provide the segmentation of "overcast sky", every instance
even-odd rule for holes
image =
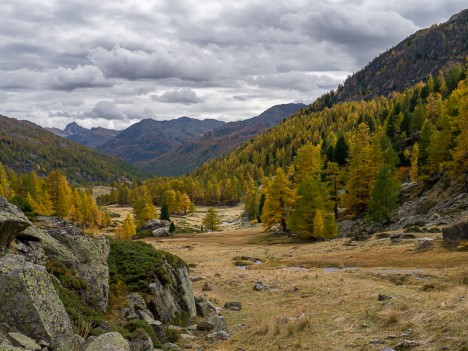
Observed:
[[[310,103],[317,97],[341,83],[347,75],[361,68],[379,54],[419,29],[443,22],[466,7],[466,0],[177,0],[40,0],[1,0],[0,17],[0,114],[32,121],[41,125],[63,127],[73,120],[86,127],[100,126],[121,129],[146,117],[161,120],[185,116],[234,120],[251,117],[276,104],[292,102]]]

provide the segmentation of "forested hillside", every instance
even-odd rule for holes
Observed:
[[[175,199],[173,207],[177,212],[178,199],[185,193],[197,204],[214,204],[244,201],[249,218],[262,220],[267,226],[278,224],[306,235],[314,235],[314,222],[321,223],[319,233],[331,235],[337,232],[333,224],[340,208],[341,215],[351,218],[365,214],[374,221],[387,222],[398,205],[398,195],[401,182],[415,182],[421,186],[429,185],[446,176],[466,185],[465,175],[468,170],[468,88],[463,67],[455,64],[445,75],[431,76],[427,84],[421,83],[401,93],[395,93],[389,98],[380,97],[368,101],[346,102],[318,112],[302,111],[266,133],[260,135],[225,157],[208,162],[189,175],[176,178],[155,177],[144,182],[145,191],[150,193],[154,203],[165,203],[169,191]],[[129,189],[127,185],[121,184],[117,196],[121,202],[133,202],[141,188]]]
[[[89,148],[60,137],[49,132],[31,122],[0,116],[0,162],[17,172],[28,173],[35,170],[41,177],[59,168],[73,183],[107,183],[117,180],[140,178],[147,176],[146,172],[131,165],[126,162],[115,157],[101,154]]]

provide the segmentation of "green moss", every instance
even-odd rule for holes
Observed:
[[[87,306],[76,291],[61,286],[57,281],[53,281],[53,284],[58,294],[60,299],[64,305],[65,309],[71,320],[75,328],[75,332],[86,331],[85,334],[98,335],[102,333],[102,331],[95,329],[99,324],[106,322],[104,316],[99,312]]]
[[[111,240],[111,251],[108,260],[110,280],[111,284],[115,284],[120,280],[124,282],[130,291],[137,291],[146,290],[151,281],[155,278],[159,279],[163,285],[171,284],[171,279],[167,268],[164,263],[166,262],[173,267],[179,267],[186,266],[185,262],[178,257],[166,252],[157,250],[150,245],[143,242],[135,241],[115,240]]]
[[[95,328],[100,324],[104,323],[105,319],[102,313],[88,306],[82,297],[88,286],[84,280],[77,276],[75,272],[67,268],[61,262],[49,260],[46,264],[47,271],[58,279],[52,280],[54,287],[58,294],[60,299],[64,305],[65,309],[71,320],[76,332],[85,336],[88,334],[97,335],[103,333]]]
[[[141,333],[141,330],[145,331],[148,335],[152,339],[154,347],[156,347],[156,348],[161,346],[156,334],[152,328],[146,321],[142,320],[131,320],[124,325],[123,329],[124,329],[129,332],[127,333],[123,333],[128,334],[128,338],[137,338],[139,333]]]

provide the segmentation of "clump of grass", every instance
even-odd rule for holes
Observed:
[[[425,214],[437,204],[437,202],[433,200],[427,200],[421,204],[417,209],[416,207],[415,213],[416,215]]]
[[[123,240],[111,240],[111,250],[108,259],[110,284],[116,284],[119,280],[124,282],[130,291],[136,291],[145,290],[149,285],[151,280],[157,277],[164,286],[172,283],[168,269],[165,264],[166,262],[175,267],[186,266],[185,262],[181,259],[167,252],[156,250],[150,245],[143,242]]]

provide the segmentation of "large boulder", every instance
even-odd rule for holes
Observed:
[[[60,346],[64,340],[73,335],[72,325],[63,305],[51,282],[50,277],[44,266],[37,265],[29,262],[23,257],[18,255],[7,255],[0,258],[0,323],[4,323],[33,339],[47,341],[54,347]]]
[[[445,227],[442,231],[443,238],[444,242],[451,244],[457,244],[464,241],[468,243],[468,220],[464,219],[452,225]]]
[[[153,281],[149,286],[151,297],[150,307],[156,319],[166,323],[178,314],[182,313],[188,317],[196,317],[196,311],[195,300],[191,284],[186,266],[182,265],[178,267],[174,267],[166,262],[165,264],[170,277],[170,283],[164,285],[158,280]]]
[[[83,233],[71,223],[54,217],[39,217],[36,226],[32,226],[26,229],[23,233],[30,237],[35,238],[40,241],[43,250],[47,259],[60,262],[69,269],[75,271],[78,277],[86,281],[87,285],[85,297],[87,304],[103,312],[107,309],[109,287],[107,258],[110,251],[110,246],[107,238],[102,235],[93,238]]]
[[[122,335],[116,332],[112,332],[103,334],[96,337],[92,337],[89,341],[86,346],[85,351],[131,351],[130,345],[129,345],[128,341],[124,339]]]
[[[4,197],[0,196],[0,255],[4,255],[7,251],[12,241],[18,236],[27,228],[31,226],[31,222],[27,218],[17,207],[7,201]]]

